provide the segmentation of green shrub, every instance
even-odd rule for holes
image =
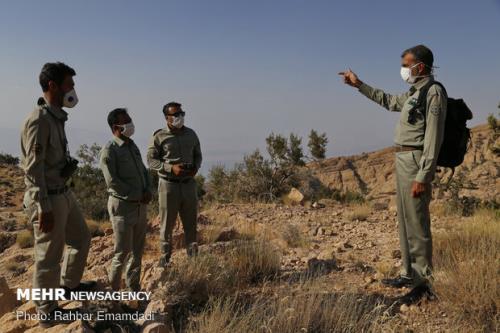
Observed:
[[[100,221],[109,219],[107,208],[108,196],[107,187],[102,172],[99,168],[89,165],[84,165],[79,167],[73,177],[74,186],[73,191],[74,192],[80,207],[85,217],[91,219]]]

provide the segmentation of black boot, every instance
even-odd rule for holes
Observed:
[[[405,277],[399,276],[399,277],[391,279],[382,279],[382,284],[390,287],[395,288],[411,287],[413,282],[413,280]]]
[[[398,303],[403,304],[409,305],[418,303],[421,299],[425,297],[429,299],[434,299],[434,295],[430,288],[427,284],[424,283],[414,288],[409,292],[397,300]]]
[[[81,281],[77,286],[73,288],[69,288],[65,286],[61,287],[65,290],[65,298],[69,300],[71,296],[71,292],[78,292],[83,291],[83,292],[95,290],[97,283],[96,281]]]

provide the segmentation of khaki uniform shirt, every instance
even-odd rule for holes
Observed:
[[[139,148],[136,145],[132,139],[126,142],[118,137],[114,136],[101,151],[100,156],[100,167],[103,173],[108,189],[109,194],[120,199],[128,201],[139,201],[142,199],[144,192],[151,191],[151,182],[149,174],[142,160]]]
[[[149,144],[147,154],[147,160],[150,168],[157,171],[160,177],[177,179],[184,178],[175,176],[172,172],[172,165],[183,163],[191,163],[199,170],[202,160],[202,155],[200,146],[200,142],[196,134],[192,129],[185,127],[178,133],[174,133],[167,127],[156,131],[153,135]]]
[[[413,85],[408,92],[400,95],[390,95],[379,89],[374,88],[364,83],[359,87],[359,91],[366,96],[390,111],[394,111],[401,112],[400,119],[395,130],[394,142],[399,145],[419,147],[423,148],[422,160],[418,161],[419,165],[419,170],[415,180],[422,183],[428,183],[432,181],[434,176],[435,170],[440,148],[443,140],[445,122],[447,107],[447,97],[446,93],[439,85],[435,84],[430,87],[428,91],[425,103],[425,111],[414,107],[417,103],[420,91],[427,83],[434,81],[433,75],[420,80]]]
[[[67,179],[64,179],[60,174],[62,169],[66,163],[67,141],[64,126],[67,119],[67,113],[60,108],[49,106],[43,98],[40,98],[37,106],[33,112],[25,119],[22,129],[21,138],[21,166],[25,173],[25,180],[27,195],[37,204],[39,212],[48,212],[52,210],[51,203],[48,197],[48,190],[59,189],[64,187]]]

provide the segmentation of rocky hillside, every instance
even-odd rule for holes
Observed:
[[[320,166],[316,166],[316,176],[324,183],[331,188],[354,191],[365,194],[376,200],[388,200],[395,194],[394,153],[394,148],[387,148],[377,151],[351,156],[330,158],[322,162]],[[500,177],[500,156],[489,149],[500,142],[500,138],[494,139],[493,134],[487,125],[480,125],[472,129],[472,142],[463,164],[456,169],[455,175],[463,173],[465,178],[473,184],[472,188],[464,190],[462,195],[473,196],[485,200],[499,201]],[[449,173],[449,170],[441,169],[444,180]]]

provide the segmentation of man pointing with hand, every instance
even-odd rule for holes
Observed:
[[[431,197],[431,183],[434,177],[439,150],[443,140],[447,103],[446,91],[435,82],[432,74],[433,64],[433,53],[422,44],[403,51],[402,57],[401,78],[411,85],[409,91],[399,95],[391,95],[365,84],[350,70],[338,74],[343,77],[344,83],[357,88],[359,92],[390,111],[400,112],[400,119],[395,130],[396,157],[395,155],[397,206],[400,244],[403,264],[401,275],[394,279],[384,279],[382,283],[395,288],[410,287],[414,288],[400,299],[402,303],[410,304],[418,301],[424,296],[431,294],[429,283],[432,271],[432,243],[429,208]],[[419,98],[424,96],[425,100],[421,103]]]

